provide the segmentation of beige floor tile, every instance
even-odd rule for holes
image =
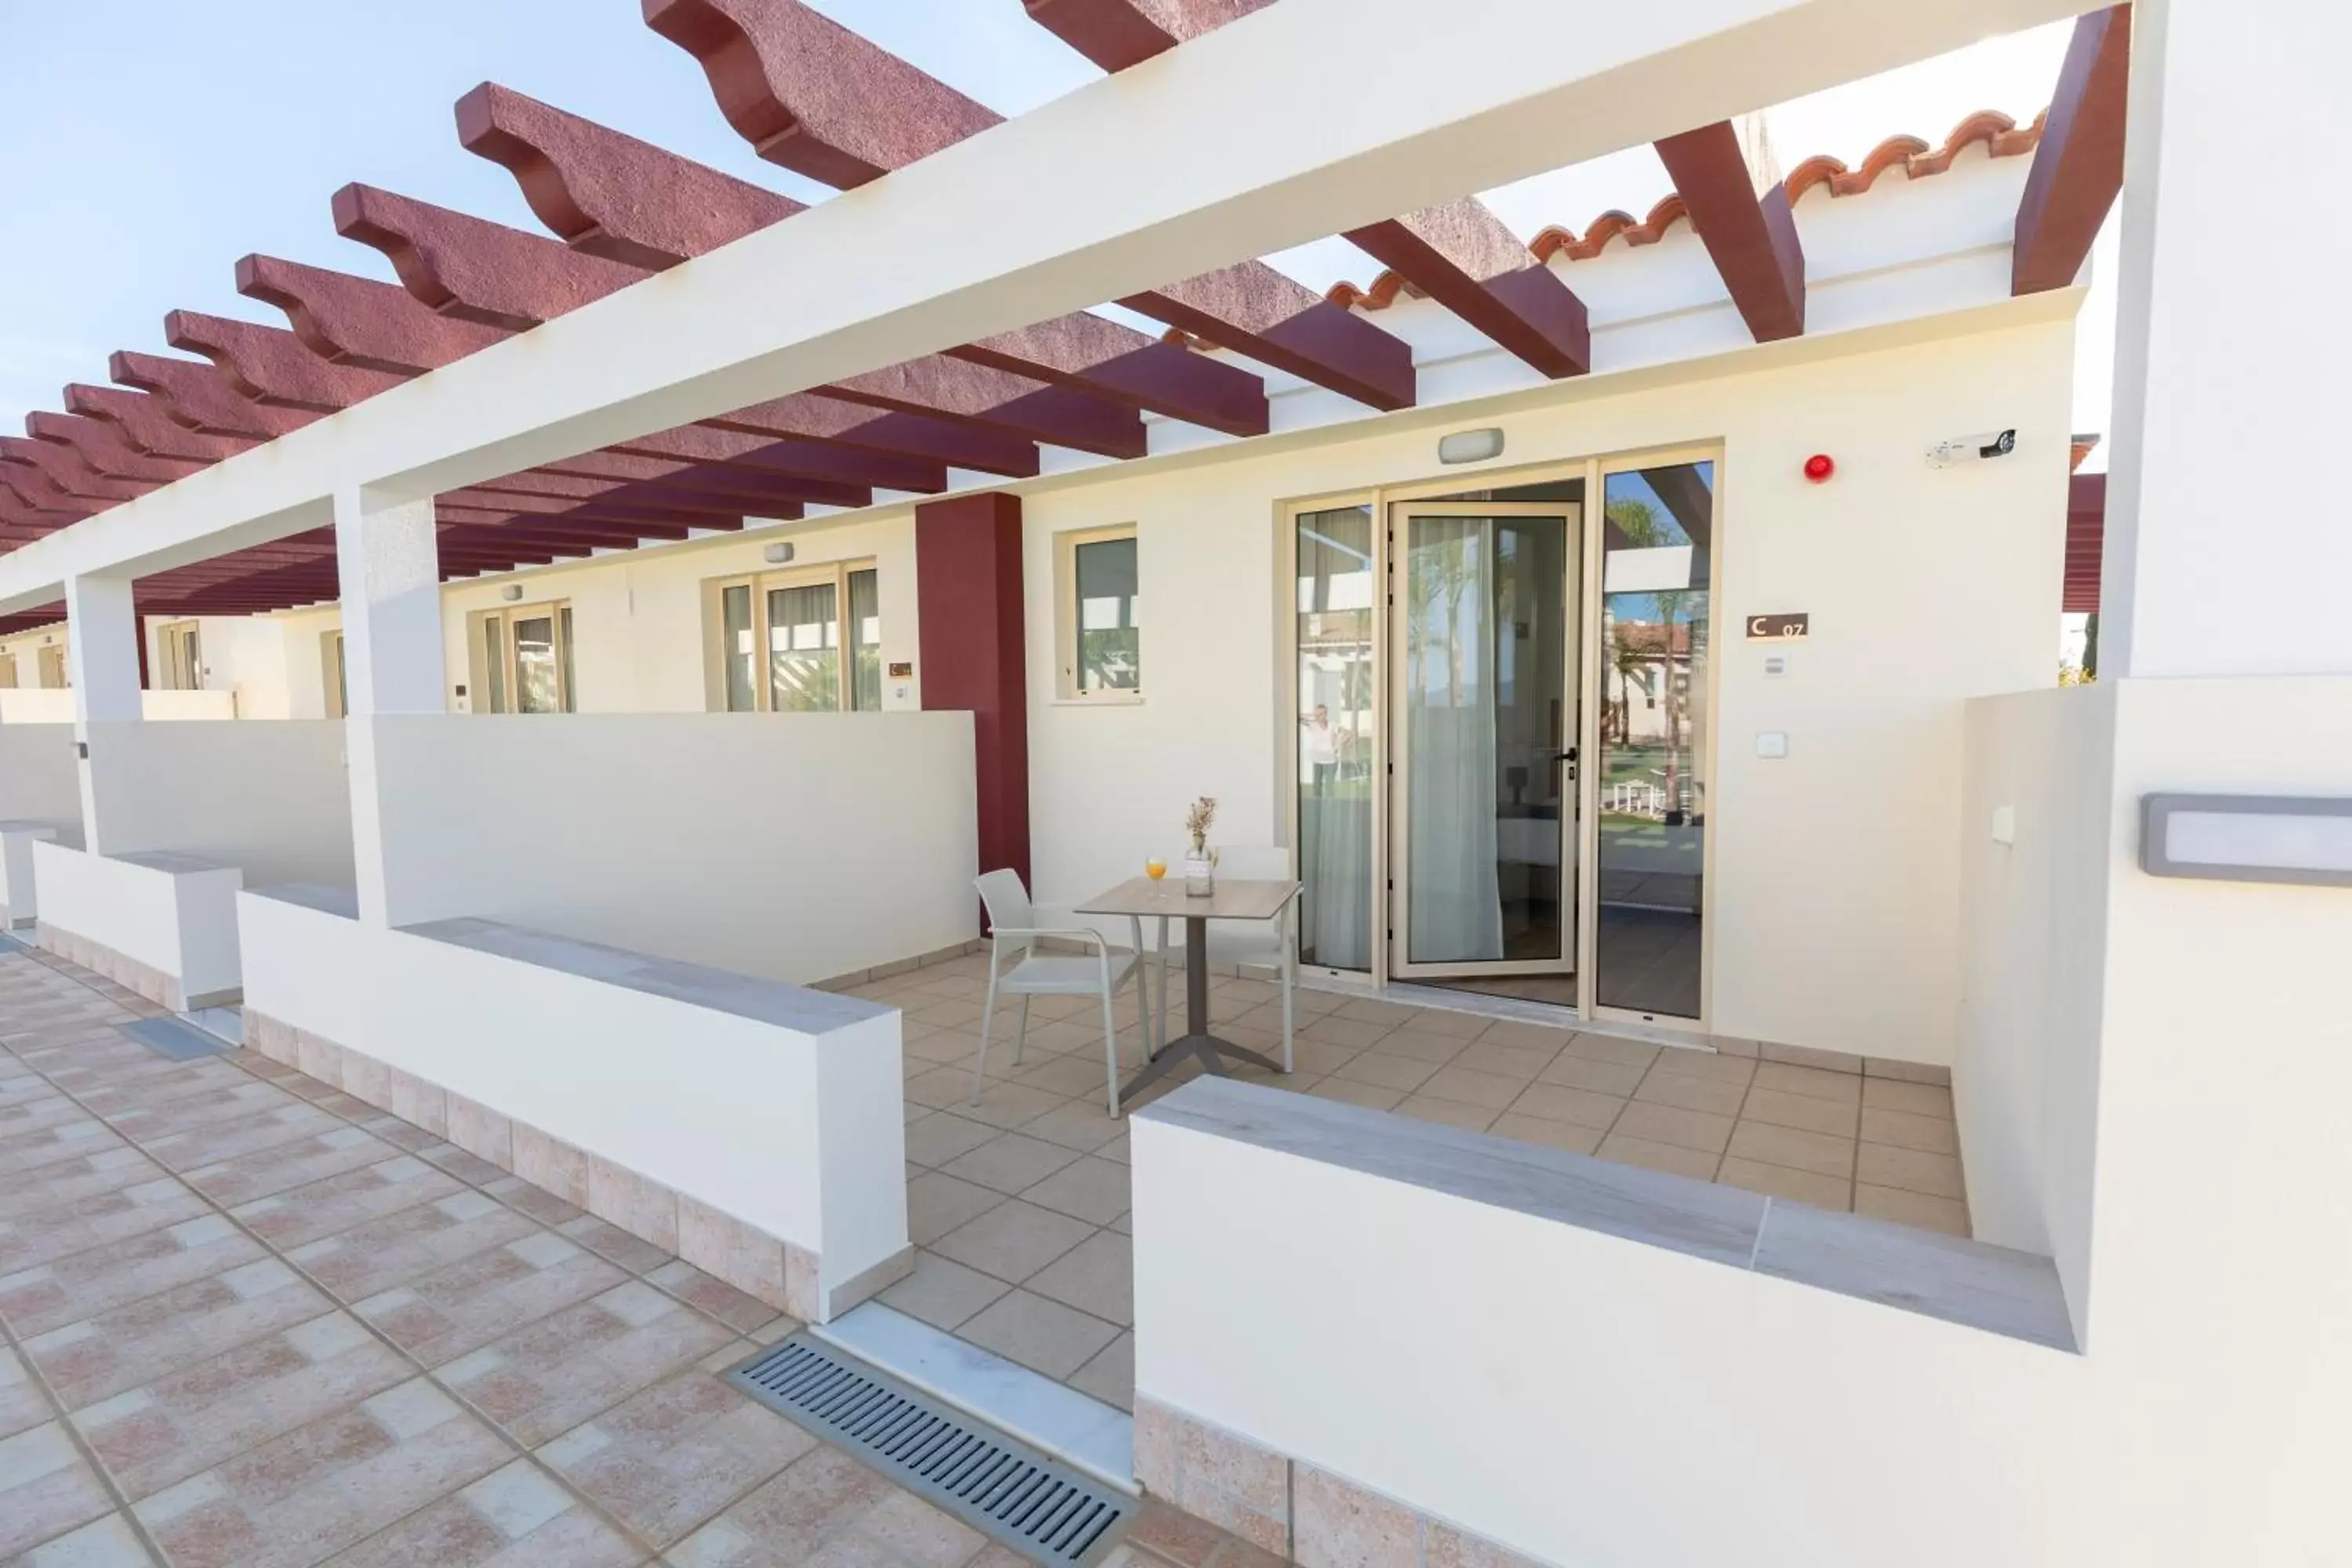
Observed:
[[[1482,1014],[1439,1008],[1424,1008],[1417,1011],[1400,1028],[1425,1034],[1454,1037],[1466,1040],[1484,1033],[1493,1025],[1493,1020]]]
[[[1631,1098],[1648,1071],[1646,1065],[1603,1061],[1583,1057],[1570,1049],[1554,1059],[1538,1076],[1538,1080],[1622,1098]]]
[[[1654,1061],[1663,1047],[1649,1042],[1601,1033],[1580,1032],[1572,1037],[1564,1048],[1567,1054],[1588,1059],[1645,1068]]]
[[[1959,1153],[1956,1123],[1947,1119],[1866,1106],[1861,1112],[1860,1135],[1864,1142],[1886,1144],[1927,1152],[1953,1155]]]
[[[999,1129],[952,1111],[942,1111],[909,1125],[906,1134],[906,1158],[919,1165],[938,1168],[999,1136]]]
[[[1414,1018],[1422,1010],[1415,1007],[1371,999],[1356,999],[1343,1004],[1332,1016],[1339,1018],[1379,1025],[1390,1029],[1402,1026]]]
[[[1004,1130],[1015,1129],[1069,1101],[1066,1098],[1022,1084],[1006,1081],[990,1081],[978,1106],[964,1103],[958,1106],[955,1114]]]
[[[1475,1131],[1486,1131],[1499,1113],[1496,1109],[1432,1097],[1424,1093],[1406,1099],[1394,1108],[1398,1114]]]
[[[1478,1043],[1511,1048],[1534,1050],[1550,1056],[1568,1047],[1576,1037],[1572,1030],[1508,1019],[1494,1022],[1476,1037]]]
[[[1088,1156],[1054,1173],[1021,1193],[1025,1201],[1097,1225],[1108,1224],[1131,1207],[1131,1172],[1128,1165]]]
[[[1022,1290],[1013,1291],[962,1325],[958,1336],[1058,1380],[1070,1376],[1119,1336],[1118,1327],[1065,1304]]]
[[[1627,1102],[1623,1097],[1598,1093],[1564,1085],[1538,1082],[1531,1085],[1510,1103],[1511,1115],[1540,1118],[1603,1131],[1612,1125]]]
[[[1604,1139],[1595,1152],[1601,1158],[1710,1181],[1719,1163],[1719,1155],[1614,1132]]]
[[[1468,1045],[1448,1064],[1453,1067],[1516,1079],[1524,1082],[1532,1081],[1559,1053],[1556,1050],[1499,1044],[1483,1037]]]
[[[1455,1101],[1497,1112],[1509,1106],[1525,1089],[1529,1079],[1502,1076],[1451,1065],[1435,1072],[1421,1087],[1421,1096]]]
[[[1331,1076],[1406,1092],[1420,1089],[1439,1069],[1436,1065],[1406,1058],[1387,1055],[1380,1049],[1368,1050],[1334,1069]]]
[[[1853,1183],[1847,1178],[1817,1173],[1730,1155],[1726,1157],[1714,1178],[1717,1183],[1827,1209],[1842,1211],[1852,1208]]]
[[[1726,1150],[1735,1123],[1731,1117],[1635,1100],[1628,1104],[1612,1129],[1613,1134],[1719,1155]]]
[[[883,1303],[950,1332],[1012,1289],[1009,1285],[926,1249],[917,1251],[913,1272],[878,1295]]]
[[[1695,1078],[1668,1070],[1671,1061],[1664,1059],[1650,1070],[1633,1097],[1637,1101],[1736,1117],[1748,1091],[1743,1084],[1710,1078]]]
[[[1324,1079],[1304,1091],[1318,1098],[1337,1100],[1370,1109],[1384,1110],[1395,1109],[1405,1098],[1404,1091],[1383,1089],[1378,1086],[1334,1077]]]
[[[1427,1030],[1411,1025],[1384,1037],[1377,1045],[1383,1055],[1412,1059],[1434,1067],[1444,1066],[1454,1060],[1471,1042],[1467,1037]]]
[[[952,1259],[1013,1284],[1024,1280],[1094,1233],[1096,1227],[1016,1198],[1006,1201],[940,1238],[933,1249]]]
[[[1828,1100],[1845,1104],[1859,1105],[1863,1081],[1860,1076],[1784,1063],[1764,1061],[1757,1064],[1753,1088]]]
[[[1120,1409],[1132,1411],[1134,1399],[1134,1339],[1131,1332],[1123,1332],[1067,1379],[1072,1387]]]
[[[1950,1200],[1965,1200],[1965,1191],[1960,1165],[1958,1158],[1874,1142],[1862,1144],[1855,1173],[1858,1181]]]
[[[1493,1135],[1588,1155],[1594,1153],[1606,1134],[1602,1129],[1557,1121],[1513,1111],[1499,1117],[1486,1131]]]
[[[1954,1112],[1950,1089],[1941,1086],[1885,1079],[1872,1078],[1863,1079],[1863,1104],[1867,1108],[1953,1120]]]
[[[945,1173],[1008,1194],[1021,1191],[1079,1158],[1076,1152],[1059,1144],[1010,1131],[980,1145],[939,1168]]]
[[[1654,1073],[1668,1073],[1687,1078],[1702,1079],[1745,1087],[1751,1082],[1757,1064],[1753,1058],[1695,1048],[1662,1048],[1653,1067]]]
[[[1851,1103],[1757,1086],[1749,1089],[1738,1113],[1743,1120],[1835,1136],[1853,1137],[1856,1127],[1856,1107]]]
[[[917,1247],[927,1247],[949,1232],[1004,1201],[1004,1194],[932,1171],[911,1177],[908,1188],[909,1239]]]
[[[1108,1229],[1089,1237],[1026,1280],[1023,1288],[1125,1328],[1133,1323],[1134,1257],[1131,1238]]]
[[[1736,1126],[1726,1152],[1740,1158],[1848,1180],[1853,1173],[1856,1146],[1853,1140],[1770,1124],[1743,1121]]]
[[[1966,1205],[1958,1201],[1866,1184],[1856,1184],[1853,1207],[1856,1213],[1919,1228],[1964,1237],[1971,1235]]]
[[[1370,1023],[1335,1016],[1313,1019],[1297,1031],[1301,1038],[1360,1049],[1367,1048],[1391,1031],[1392,1026]],[[1278,1012],[1269,1022],[1276,1027],[1279,1026]],[[1257,1018],[1252,1017],[1249,1021],[1265,1026]]]

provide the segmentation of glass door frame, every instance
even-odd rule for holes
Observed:
[[[1381,775],[1388,783],[1389,807],[1378,828],[1390,837],[1387,921],[1388,973],[1404,979],[1580,974],[1583,941],[1584,776],[1585,646],[1583,563],[1590,552],[1585,501],[1477,501],[1396,500],[1389,501],[1380,525],[1388,556],[1381,578],[1388,588],[1381,638],[1375,656],[1387,666],[1390,705],[1383,716]],[[1572,559],[1577,570],[1575,604],[1563,604],[1562,689],[1577,713],[1574,758],[1579,762],[1572,788],[1562,792],[1562,805],[1570,807],[1558,827],[1563,865],[1572,857],[1577,875],[1560,885],[1561,918],[1573,923],[1574,936],[1556,959],[1413,961],[1410,956],[1410,767],[1400,773],[1396,766],[1410,741],[1408,693],[1394,677],[1395,663],[1408,649],[1409,600],[1396,565],[1409,557],[1410,540],[1402,533],[1413,516],[1475,519],[1558,518],[1564,521],[1563,573]]]
[[[1365,506],[1372,512],[1376,580],[1383,595],[1374,618],[1374,711],[1382,716],[1379,761],[1372,770],[1372,930],[1370,981],[1376,989],[1397,978],[1391,961],[1397,916],[1390,825],[1393,808],[1393,637],[1388,595],[1393,595],[1396,552],[1387,521],[1399,502],[1437,501],[1469,491],[1582,480],[1582,513],[1578,647],[1572,671],[1579,692],[1576,1015],[1704,1033],[1712,1027],[1717,840],[1711,810],[1703,855],[1700,1015],[1697,1018],[1664,1017],[1596,1005],[1593,988],[1598,959],[1600,697],[1606,476],[1679,463],[1711,462],[1715,468],[1714,542],[1710,553],[1711,609],[1719,629],[1725,621],[1726,542],[1729,466],[1723,442],[1700,439],[1505,468],[1482,469],[1395,484],[1364,486],[1285,500],[1275,504],[1276,543],[1272,608],[1278,619],[1276,709],[1272,717],[1283,827],[1296,869],[1300,836],[1297,712],[1298,696],[1297,585],[1298,520],[1305,514]],[[1705,684],[1709,724],[1701,749],[1707,778],[1719,778],[1721,657],[1710,658]],[[1362,981],[1368,972],[1302,963],[1302,972],[1342,981]]]
[[[772,623],[770,618],[770,595],[772,592],[831,584],[835,591],[835,700],[834,707],[805,711],[880,711],[885,705],[878,689],[873,709],[857,702],[856,663],[860,644],[854,618],[853,578],[870,574],[876,587],[875,618],[879,624],[879,568],[876,557],[863,556],[793,565],[709,579],[705,584],[711,678],[709,695],[713,711],[774,712]],[[727,647],[724,607],[727,592],[740,587],[749,593],[750,628],[757,652],[751,680],[751,708],[730,709],[727,698],[727,661],[738,652]],[[882,643],[877,639],[874,646],[879,666]]]

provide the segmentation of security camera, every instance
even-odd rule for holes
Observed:
[[[2016,430],[2011,429],[1967,435],[1947,439],[1933,446],[1927,454],[1931,467],[1947,468],[1966,461],[1992,459],[2013,452],[2016,442]]]

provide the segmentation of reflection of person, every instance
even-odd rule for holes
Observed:
[[[1303,756],[1308,764],[1312,781],[1318,792],[1327,788],[1336,776],[1338,767],[1339,738],[1330,724],[1328,707],[1318,703],[1309,716],[1301,720]]]

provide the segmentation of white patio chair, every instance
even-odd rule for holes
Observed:
[[[1007,868],[988,872],[975,879],[992,928],[989,981],[975,1068],[972,1102],[977,1104],[982,1092],[995,1004],[1000,991],[1022,998],[1013,1062],[1021,1062],[1032,998],[1040,995],[1100,995],[1107,1057],[1108,1110],[1114,1119],[1118,1115],[1118,1061],[1113,1001],[1118,987],[1135,975],[1144,1041],[1153,1040],[1153,1011],[1143,974],[1140,919],[1132,919],[1134,952],[1115,953],[1098,932],[1087,928],[1044,928],[1035,925],[1032,903],[1017,871]],[[1033,951],[1036,941],[1045,936],[1089,943],[1094,952],[1084,955],[1046,955]],[[1014,962],[1008,972],[1003,967],[1008,956]]]
[[[1293,1070],[1294,995],[1297,973],[1299,899],[1296,891],[1280,914],[1268,921],[1210,921],[1207,962],[1270,967],[1277,970],[1282,1012],[1282,1062],[1286,1075]],[[1244,880],[1296,881],[1289,848],[1279,846],[1220,847],[1217,875]],[[1160,1034],[1155,1038],[1155,1049],[1165,1046],[1170,1007],[1168,1001],[1168,930],[1163,918],[1159,933],[1159,990]],[[1181,865],[1181,856],[1170,864]]]

